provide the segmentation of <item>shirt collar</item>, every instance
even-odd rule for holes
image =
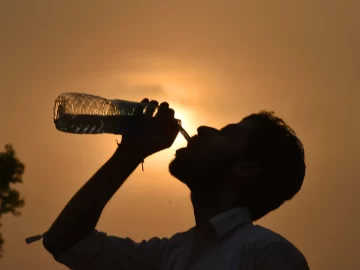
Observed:
[[[250,212],[248,208],[244,207],[237,207],[222,213],[214,217],[209,220],[210,223],[215,229],[217,236],[222,237],[226,235],[229,232],[236,227],[240,225],[252,223],[251,213]]]

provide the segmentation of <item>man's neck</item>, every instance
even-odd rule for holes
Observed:
[[[191,198],[192,202],[194,211],[194,215],[197,228],[198,227],[200,227],[208,221],[214,217],[235,207],[234,204],[214,197],[210,198],[205,196],[196,196],[192,193]]]

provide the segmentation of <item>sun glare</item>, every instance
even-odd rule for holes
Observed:
[[[181,120],[182,126],[189,135],[192,136],[195,134],[197,127],[193,120],[193,112],[188,108],[182,105],[172,102],[171,101],[171,106],[175,111],[175,118]],[[151,161],[153,165],[159,165],[163,166],[164,162],[167,164],[174,156],[177,149],[187,146],[187,142],[183,135],[179,133],[171,148],[161,152],[157,153],[155,158]]]
[[[191,118],[191,112],[187,109],[184,107],[180,105],[174,104],[173,107],[175,111],[175,118],[181,120],[182,126],[189,134],[191,137],[194,132],[194,123],[192,123]],[[185,138],[180,134],[179,134],[176,139],[172,147],[171,148],[175,150],[179,148],[184,147],[188,144]]]

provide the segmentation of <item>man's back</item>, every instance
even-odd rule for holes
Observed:
[[[308,268],[306,260],[300,251],[280,235],[260,226],[252,224],[249,212],[246,208],[235,208],[217,216],[210,220],[208,226],[200,230],[194,227],[186,232],[176,234],[168,239],[153,238],[147,242],[135,243],[129,239],[108,236],[100,232],[96,232],[74,247],[68,252],[56,258],[60,262],[65,264],[72,269],[157,269],[162,270],[213,269],[230,270],[275,269],[279,270],[286,269],[304,270]]]

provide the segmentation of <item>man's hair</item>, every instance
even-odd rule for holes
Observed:
[[[304,150],[302,142],[298,139],[293,129],[288,126],[282,119],[274,115],[274,112],[263,111],[247,116],[242,120],[250,120],[255,122],[260,127],[249,133],[249,145],[247,153],[247,159],[257,163],[260,167],[260,173],[252,183],[255,183],[245,199],[245,202],[251,212],[253,221],[257,220],[279,207],[286,201],[291,199],[301,188],[305,174],[306,167],[304,159]]]

